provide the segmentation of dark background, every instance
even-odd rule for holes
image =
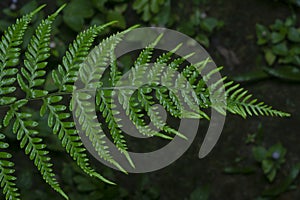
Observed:
[[[199,35],[205,35],[210,43],[205,42],[206,48],[218,66],[225,66],[221,75],[240,80],[242,86],[249,90],[254,96],[278,109],[291,113],[291,117],[287,118],[267,117],[249,117],[245,119],[229,114],[226,119],[225,127],[218,143],[211,153],[203,159],[198,159],[198,152],[207,127],[207,122],[201,122],[198,136],[185,154],[171,165],[161,170],[145,174],[133,174],[125,175],[119,172],[109,169],[93,160],[94,165],[97,170],[117,183],[117,186],[110,186],[88,177],[78,170],[67,154],[59,146],[57,141],[49,136],[50,130],[41,130],[48,144],[58,177],[63,188],[72,200],[95,199],[188,199],[192,200],[215,199],[299,199],[300,195],[299,178],[294,179],[284,192],[278,192],[293,168],[300,161],[299,156],[300,148],[299,141],[299,107],[300,103],[299,82],[284,80],[270,75],[260,80],[246,81],[248,72],[259,71],[266,65],[262,48],[257,45],[256,26],[257,22],[266,26],[273,24],[276,19],[284,19],[294,14],[298,20],[299,7],[295,4],[284,1],[262,0],[249,0],[183,1],[164,1],[157,13],[153,13],[146,21],[133,7],[133,1],[114,0],[116,1],[103,1],[103,10],[96,8],[95,2],[90,1],[94,10],[91,16],[87,14],[84,18],[84,24],[75,31],[62,16],[57,22],[57,26],[54,31],[53,40],[56,46],[53,51],[50,63],[58,63],[67,44],[74,39],[77,33],[87,27],[93,22],[102,23],[107,22],[111,19],[119,19],[122,23],[109,29],[102,37],[135,24],[141,24],[142,26],[157,25],[179,30],[199,40]],[[17,183],[20,188],[23,199],[61,199],[61,197],[49,188],[24,153],[18,149],[18,142],[9,136],[16,165],[18,179]],[[268,181],[261,168],[261,164],[255,160],[252,151],[253,146],[260,146],[267,149],[280,142],[287,151],[285,162],[278,170],[274,181]],[[0,15],[2,30],[16,18],[37,5],[45,3],[44,16],[54,11],[63,1],[33,1],[17,1],[15,9],[11,7],[13,1],[1,0],[0,7],[3,11]],[[222,22],[223,26],[217,27],[210,31],[203,31],[198,23],[193,21],[191,16],[198,11],[205,14],[204,18],[211,17]],[[249,134],[257,134],[263,137],[251,143],[245,143]],[[271,192],[274,196],[264,195],[266,190],[278,186]],[[235,168],[229,173],[223,172],[227,167]],[[47,125],[44,119],[39,119],[40,123]],[[120,12],[121,7],[126,5],[125,11]]]

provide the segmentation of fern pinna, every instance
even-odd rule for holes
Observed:
[[[119,123],[118,112],[114,109],[118,103],[140,133],[147,136],[155,136],[170,139],[176,134],[186,140],[185,136],[164,122],[155,105],[157,101],[173,116],[179,118],[209,118],[203,109],[216,105],[211,102],[219,99],[210,97],[212,90],[220,90],[218,82],[208,87],[204,84],[213,74],[218,72],[221,68],[214,70],[202,77],[200,72],[205,69],[210,60],[206,59],[197,64],[184,66],[185,60],[194,54],[192,53],[182,58],[174,58],[174,54],[181,47],[181,43],[171,51],[162,54],[155,59],[153,67],[149,68],[148,64],[153,58],[154,47],[163,36],[161,35],[140,53],[129,73],[129,79],[123,80],[121,70],[115,59],[114,49],[126,33],[134,27],[111,36],[104,40],[90,52],[96,38],[103,29],[114,22],[109,23],[102,26],[93,26],[79,34],[70,46],[62,60],[62,64],[51,72],[53,81],[57,87],[57,91],[51,92],[44,89],[47,63],[50,53],[49,47],[52,25],[55,19],[64,6],[47,18],[41,21],[30,41],[24,54],[24,59],[20,62],[23,37],[32,17],[45,6],[41,6],[31,13],[19,19],[5,31],[0,43],[0,105],[5,113],[1,118],[0,128],[4,129],[10,125],[21,147],[33,162],[45,181],[56,191],[64,197],[69,199],[60,186],[53,171],[50,157],[47,148],[37,130],[39,124],[32,119],[32,114],[26,110],[30,101],[41,101],[42,105],[39,110],[41,116],[48,116],[48,125],[52,130],[68,153],[85,173],[110,184],[115,184],[102,176],[90,166],[88,156],[77,131],[83,131],[90,140],[98,155],[124,172],[126,172],[119,163],[115,161],[104,139],[106,136],[100,127],[107,125],[113,141],[119,151],[125,156],[133,168],[134,164],[127,151],[127,144]],[[275,110],[261,102],[257,102],[248,92],[232,82],[228,82],[224,85],[226,90],[225,95],[227,97],[226,108],[229,112],[245,117],[249,115],[267,115],[285,117],[290,114]],[[0,132],[0,185],[7,200],[16,200],[20,199],[19,191],[15,183],[14,164],[11,160],[12,155],[6,151],[9,146],[5,140],[5,135]],[[92,96],[88,89],[97,86],[95,103],[97,111],[105,119],[103,123],[99,123],[90,100]],[[82,92],[74,94],[72,100],[68,102],[67,95],[73,92],[75,82],[79,76],[83,83]],[[104,81],[103,77],[96,76],[105,71],[107,65],[109,65],[108,81]],[[72,110],[79,119],[80,130],[76,130],[74,121],[72,117]],[[151,84],[147,85],[138,85],[144,79],[145,73]],[[122,88],[122,85],[141,86],[135,89]],[[149,118],[154,125],[155,129],[146,123],[145,116]],[[118,95],[110,88],[119,88]],[[213,107],[220,112],[225,113],[220,107]],[[186,104],[187,110],[183,108],[182,101]],[[189,84],[184,83],[187,79]],[[224,77],[221,81],[225,81]]]

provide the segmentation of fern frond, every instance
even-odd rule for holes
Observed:
[[[182,74],[177,71],[182,63],[187,59],[193,55],[193,53],[187,55],[183,57],[172,60],[169,64],[166,64],[166,61],[170,60],[173,52],[174,53],[180,48],[180,44],[170,53],[161,55],[150,70],[150,72],[148,75],[149,81],[151,84],[156,86],[156,97],[165,108],[168,112],[172,110],[171,115],[178,117],[186,117],[199,118],[204,117],[208,119],[207,115],[199,109],[199,104],[200,102],[197,95],[193,92],[193,88]],[[185,102],[191,111],[188,111],[181,103]],[[162,87],[158,84],[161,84],[165,87]]]
[[[110,184],[114,184],[99,174],[93,169],[89,166],[89,160],[85,154],[85,150],[76,130],[75,123],[69,122],[62,121],[70,117],[70,114],[66,112],[66,105],[51,105],[56,104],[62,100],[62,96],[55,96],[57,95],[51,97],[44,100],[44,109],[40,109],[42,110],[49,109],[48,124],[52,129],[54,134],[58,134],[58,138],[62,143],[62,145],[70,155],[77,163],[80,168],[86,173],[91,176],[97,177],[103,181]],[[99,33],[107,26],[115,22],[112,22],[102,26],[94,26],[85,31],[81,32],[69,47],[69,49],[66,54],[63,58],[63,65],[58,66],[59,77],[56,72],[57,71],[53,71],[52,76],[55,82],[58,87],[60,92],[64,91],[69,92],[73,91],[73,86],[80,65],[86,58],[88,54],[94,40]]]
[[[59,89],[60,92],[73,92],[73,85],[76,80],[80,66],[86,58],[90,51],[90,49],[95,39],[104,28],[116,22],[111,22],[101,26],[93,26],[86,30],[80,33],[73,42],[73,43],[69,45],[69,48],[66,54],[63,58],[62,62],[63,64],[58,66],[58,71],[53,70],[52,75],[54,82]]]
[[[156,89],[156,93],[155,94],[156,98],[158,99],[160,103],[172,116],[180,118],[182,117],[182,106],[176,95],[170,91],[165,87],[160,87]]]
[[[126,81],[122,79],[120,85],[124,85],[136,87],[137,86],[142,86],[147,69],[149,73],[148,79],[152,86],[157,86],[160,84],[159,80],[159,74],[162,73],[164,64],[166,64],[171,58],[174,53],[181,45],[179,45],[172,51],[165,53],[158,57],[152,68],[148,69],[146,64],[150,61],[153,49],[159,41],[163,35],[159,35],[157,39],[151,44],[146,47],[140,54],[135,63],[133,68],[130,70],[129,77]],[[143,114],[140,112],[142,111],[137,100],[138,99],[131,98],[135,90],[125,88],[125,89],[119,91],[118,98],[119,101],[125,111],[126,114],[136,127],[140,133],[146,136],[157,136],[168,139],[172,139],[171,138],[154,130],[151,129],[145,122]]]
[[[125,138],[118,122],[122,119],[118,118],[119,112],[114,109],[120,104],[128,117],[140,133],[147,136],[157,136],[168,139],[172,139],[171,135],[177,135],[185,139],[186,137],[170,126],[164,121],[156,105],[157,100],[173,116],[180,118],[210,118],[201,110],[211,107],[222,114],[226,114],[226,109],[231,112],[245,117],[249,115],[267,115],[284,117],[289,115],[257,101],[245,90],[232,82],[224,84],[226,77],[208,85],[222,68],[210,69],[208,64],[212,61],[208,58],[198,63],[185,66],[181,66],[194,54],[192,53],[178,59],[175,54],[182,44],[177,45],[174,49],[159,56],[151,67],[150,63],[153,59],[154,49],[163,35],[159,35],[155,41],[142,50],[129,72],[128,79],[121,79],[123,74],[117,65],[116,56],[114,52],[117,45],[131,28],[111,36],[103,41],[91,51],[90,50],[96,38],[103,29],[114,22],[109,23],[102,26],[94,26],[80,33],[70,45],[58,68],[52,71],[52,78],[58,89],[57,93],[49,93],[44,89],[47,60],[50,55],[49,43],[52,23],[64,5],[58,11],[41,22],[38,26],[28,45],[25,55],[24,65],[16,67],[21,56],[20,49],[24,33],[33,15],[43,7],[20,19],[5,32],[0,42],[0,104],[10,108],[3,120],[4,128],[12,123],[12,132],[16,135],[21,147],[29,157],[42,175],[43,179],[56,191],[68,200],[55,177],[46,146],[36,129],[39,124],[33,120],[31,113],[23,112],[28,106],[28,100],[42,100],[43,104],[40,109],[40,116],[48,116],[48,125],[71,157],[75,160],[78,166],[87,174],[110,184],[114,184],[95,171],[90,165],[86,150],[78,134],[84,133],[99,157],[126,173],[122,166],[114,159],[109,148],[110,142],[101,127],[106,125],[117,149],[125,156],[133,168],[134,164],[129,155]],[[11,155],[5,152],[8,146],[3,140],[4,135],[0,134],[0,184],[6,199],[19,200],[19,193],[15,183],[13,163],[9,161]],[[19,84],[19,88],[26,94],[26,98],[19,100],[11,95],[16,91],[16,79]],[[71,101],[65,103],[64,95],[73,93]],[[104,123],[99,123],[97,113],[101,113]],[[112,90],[120,86],[121,90],[117,94]],[[146,122],[149,118],[154,127]]]
[[[159,101],[162,106],[173,116],[177,117],[181,117],[182,115],[182,107],[181,103],[175,94],[171,92],[168,88],[164,86],[160,86],[161,77],[162,77],[164,70],[165,72],[165,67],[164,67],[171,58],[172,55],[180,48],[182,44],[180,44],[171,51],[167,53],[165,53],[159,56],[156,60],[153,67],[149,70],[148,77],[149,82],[153,85],[156,86],[156,97]]]
[[[125,111],[126,114],[141,134],[142,134],[149,137],[158,136],[167,139],[171,139],[171,138],[154,130],[151,129],[146,123],[144,119],[144,115],[141,113],[142,111],[140,107],[139,108],[139,103],[136,98],[131,98],[134,92],[132,89],[128,89],[124,88],[126,89],[119,90],[118,96],[118,100],[119,102],[122,106]],[[135,73],[133,68],[130,72],[131,72]],[[131,80],[133,79],[128,78]],[[120,84],[123,85],[123,83]]]
[[[143,88],[138,90],[138,99],[141,103],[143,107],[147,113],[150,118],[150,120],[156,128],[170,134],[175,134],[180,137],[184,139],[187,139],[184,135],[172,128],[165,123],[157,110],[158,108],[153,104],[155,103],[151,94],[152,90],[151,88]]]
[[[4,125],[7,126],[14,116],[15,119],[13,123],[13,133],[17,135],[17,138],[20,142],[20,147],[25,149],[25,153],[28,155],[31,160],[34,160],[34,163],[46,182],[56,191],[61,194],[64,198],[68,199],[67,195],[63,191],[60,187],[56,179],[52,169],[52,165],[50,162],[50,157],[48,157],[48,151],[46,151],[46,145],[42,143],[43,140],[37,136],[38,132],[34,128],[39,124],[36,122],[29,119],[33,116],[30,113],[20,112],[20,109],[27,104],[28,100],[18,100],[14,104],[10,106],[10,109],[7,114],[4,121]]]
[[[88,59],[84,62],[82,67],[79,69],[79,73],[83,87],[81,88],[73,94],[72,102],[72,106],[75,110],[75,116],[79,119],[79,123],[82,130],[90,140],[99,156],[108,162],[114,165],[122,171],[126,173],[124,169],[113,159],[109,152],[108,147],[104,139],[106,136],[101,128],[101,124],[97,121],[97,117],[94,112],[93,101],[89,93],[89,89],[99,86],[99,81],[108,64],[108,61],[111,56],[110,55],[113,51],[115,47],[121,40],[124,34],[131,29],[119,33],[111,36],[103,41],[90,52]]]
[[[119,127],[118,123],[116,123],[120,121],[120,119],[116,118],[115,115],[120,114],[113,110],[115,106],[114,101],[112,97],[113,95],[113,91],[109,90],[98,90],[96,98],[96,103],[99,108],[99,110],[102,114],[103,117],[108,125],[109,130],[115,145],[122,154],[124,154],[131,166],[134,167],[134,164],[131,159],[127,151],[127,146],[126,141],[123,136],[122,131]]]
[[[138,57],[135,61],[134,63],[134,67],[138,68],[139,67],[145,67],[142,65],[148,65],[148,64],[150,61],[151,60],[154,48],[163,36],[163,34],[160,34],[153,43],[150,44],[142,50]]]
[[[291,115],[281,111],[276,110],[260,101],[259,103],[257,99],[251,99],[252,95],[247,93],[249,92],[244,89],[239,87],[239,84],[233,84],[233,82],[228,82],[221,86],[219,85],[225,81],[227,77],[224,77],[220,80],[212,84],[208,87],[205,85],[214,74],[219,72],[223,68],[220,67],[210,71],[207,71],[207,65],[210,61],[210,59],[207,59],[197,64],[186,67],[183,71],[183,75],[189,80],[190,84],[194,86],[197,95],[201,101],[200,104],[201,107],[215,106],[214,108],[221,113],[224,113],[224,109],[226,109],[233,114],[237,114],[245,118],[249,115],[259,115],[274,116],[287,117]],[[219,99],[224,99],[218,97],[221,95],[225,95],[226,102],[219,102]],[[201,71],[206,71],[206,74],[201,78]],[[221,91],[225,89],[225,94]]]
[[[110,73],[109,82],[109,86],[114,87],[120,79],[122,74],[118,69],[117,64],[117,59],[114,53],[111,53],[110,56]]]
[[[22,43],[24,34],[27,28],[29,23],[34,15],[44,7],[43,5],[37,9],[29,14],[26,15],[21,18],[16,20],[16,23],[12,25],[5,31],[0,43],[0,105],[7,105],[13,103],[17,98],[9,96],[17,89],[13,86],[16,80],[15,75],[19,72],[16,66],[19,62],[20,54],[20,47],[19,47]]]
[[[268,106],[263,102],[258,102],[258,100],[257,99],[253,99],[251,94],[248,94],[248,91],[244,89],[239,87],[239,84],[232,85],[233,83],[234,82],[230,82],[225,84],[226,88],[227,88],[226,92],[227,100],[227,110],[234,114],[237,114],[245,118],[249,115],[251,116],[254,115],[276,116],[283,117],[289,117],[290,115],[291,114],[287,113],[273,109],[272,106]]]
[[[199,77],[201,77],[201,75],[200,73],[194,65],[189,65],[184,68],[182,73],[184,77],[188,79],[189,82],[192,86],[194,90],[199,98],[199,106],[202,108],[208,108],[210,104],[209,97],[209,92],[205,86],[206,85],[204,81],[201,78],[199,81]]]
[[[48,126],[52,129],[54,134],[58,135],[58,139],[61,141],[62,145],[66,150],[69,155],[75,160],[77,164],[84,172],[90,176],[96,177],[105,182],[110,184],[114,184],[99,174],[92,168],[90,167],[89,160],[85,152],[86,150],[83,145],[79,136],[78,135],[74,122],[68,120],[72,116],[67,111],[67,106],[63,105],[60,103],[64,98],[61,96],[52,96],[42,100],[44,101],[43,105],[41,108],[40,113],[41,117],[45,115],[47,111],[49,112],[48,119]]]
[[[50,47],[49,47],[52,25],[56,17],[59,13],[65,6],[64,5],[54,13],[40,23],[37,28],[35,33],[32,37],[25,53],[24,68],[21,68],[21,74],[18,74],[17,79],[19,84],[21,88],[26,94],[26,98],[36,98],[44,96],[48,94],[48,91],[36,89],[40,86],[44,84],[45,80],[43,77],[46,73],[44,69],[47,65],[46,59],[50,58]],[[25,77],[26,83],[24,80]]]
[[[75,115],[79,120],[78,122],[81,126],[79,131],[80,131],[84,132],[91,142],[96,151],[100,157],[101,158],[117,167],[119,169],[123,172],[126,173],[126,172],[112,157],[104,139],[106,136],[101,127],[101,124],[98,122],[97,117],[94,112],[94,107],[91,102],[91,96],[89,93],[81,92],[73,95],[73,100],[72,105],[75,110]]]
[[[5,135],[4,135],[0,133],[0,181],[0,185],[3,190],[3,194],[5,195],[5,199],[8,200],[20,200],[20,195],[15,183],[16,177],[13,175],[15,171],[13,168],[14,167],[14,163],[8,160],[13,156],[9,153],[5,152],[5,150],[10,146],[2,140],[6,139],[5,138]]]

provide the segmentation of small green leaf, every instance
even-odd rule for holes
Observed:
[[[300,70],[298,68],[291,66],[281,66],[283,67],[273,68],[264,68],[265,71],[269,74],[275,77],[283,79],[290,81],[300,81]]]
[[[264,26],[260,24],[256,24],[256,32],[258,39],[257,44],[260,45],[266,44],[269,40],[270,34],[268,29]]]
[[[269,66],[273,65],[276,59],[276,55],[273,54],[271,50],[267,50],[265,53],[265,58],[267,62],[267,63]]]
[[[255,168],[251,167],[227,167],[224,169],[224,173],[231,174],[250,174],[255,172]]]
[[[274,46],[273,46],[272,50],[274,54],[282,56],[284,56],[288,55],[288,48],[286,42],[281,42],[283,43],[278,44]]]
[[[288,190],[290,186],[293,182],[298,176],[300,171],[300,163],[299,163],[292,167],[292,168],[289,175],[279,184],[271,188],[264,191],[263,194],[265,196],[277,196],[284,192]]]
[[[91,18],[94,14],[94,12],[92,4],[90,1],[82,0],[73,0],[68,4],[64,10],[64,12],[63,19],[68,26],[75,31],[78,32],[83,28],[85,18]]]
[[[10,122],[14,115],[15,114],[11,111],[13,110],[9,110],[5,116],[3,122],[3,124],[6,128],[8,126]]]
[[[272,32],[271,35],[271,40],[273,44],[274,42],[274,44],[282,41],[285,37],[285,35],[279,32]]]
[[[267,173],[267,177],[270,182],[273,182],[276,176],[277,172],[275,168],[274,167],[268,175]]]
[[[16,108],[20,108],[27,104],[28,100],[24,99],[23,99],[21,100],[20,100],[14,103],[14,105]]]
[[[204,34],[200,34],[196,36],[197,41],[198,41],[207,48],[209,47],[210,43],[209,38]]]
[[[293,42],[300,42],[300,29],[297,29],[293,27],[291,27],[288,32],[288,39]]]
[[[126,21],[123,15],[122,14],[122,13],[115,11],[109,11],[107,14],[107,20],[110,21],[115,21],[115,20],[119,22],[113,25],[114,26],[124,29],[126,28]]]
[[[35,90],[32,92],[32,96],[33,98],[37,98],[45,96],[48,94],[48,91],[42,90]]]
[[[214,29],[218,27],[220,22],[217,19],[213,18],[205,18],[200,25],[201,27],[209,33],[212,33]]]
[[[47,101],[43,99],[43,104],[41,108],[40,109],[40,115],[42,118],[45,114],[47,110]]]
[[[21,75],[19,74],[17,74],[17,80],[22,90],[27,93],[28,91],[29,93],[29,88],[28,87],[25,83]]]
[[[52,104],[60,102],[63,98],[62,96],[52,96],[48,98],[50,104],[51,103]]]
[[[268,159],[266,159],[262,161],[262,168],[265,174],[267,174],[272,173],[270,172],[274,169],[274,165],[275,165],[273,161]]]
[[[262,80],[269,77],[268,73],[266,73],[263,69],[259,69],[261,70],[251,71],[250,72],[243,74],[232,77],[232,80],[239,82],[255,81]]]
[[[267,155],[267,150],[263,147],[259,146],[257,147],[253,147],[252,151],[255,159],[256,161],[261,162],[265,159]]]

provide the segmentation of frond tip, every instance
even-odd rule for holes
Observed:
[[[259,115],[268,116],[288,117],[292,116],[288,113],[273,109],[272,106],[267,105],[263,102],[258,102],[258,100],[252,98],[253,95],[248,93],[248,91],[243,88],[240,88],[238,84],[231,86],[234,82],[230,82],[224,85],[229,88],[226,90],[227,102],[227,110],[233,114],[237,114],[245,118],[248,116],[256,115],[257,116]]]

